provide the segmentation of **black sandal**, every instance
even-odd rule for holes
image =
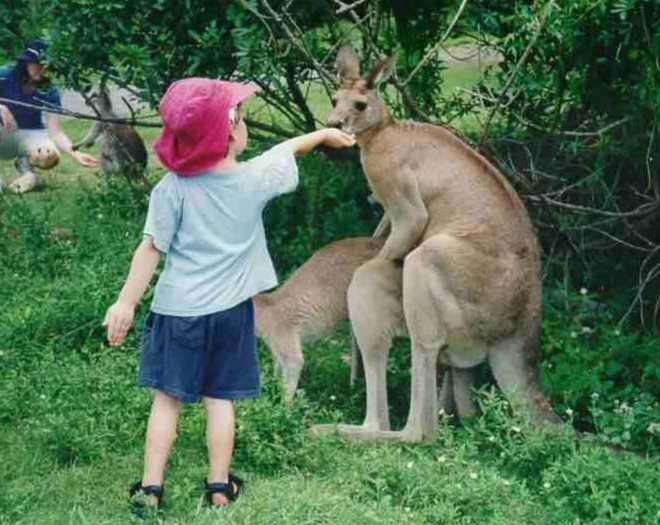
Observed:
[[[155,496],[157,500],[156,509],[160,507],[162,498],[164,493],[164,487],[157,485],[142,486],[141,481],[138,481],[129,488],[129,497],[132,511],[141,516],[148,508],[153,506],[146,503],[145,498],[147,496]]]
[[[213,502],[213,494],[224,494],[230,502],[235,501],[240,494],[244,483],[242,479],[230,473],[228,477],[228,483],[223,483],[219,482],[213,483],[209,483],[205,479],[205,492],[209,506],[214,507],[220,507],[225,505],[215,505]]]

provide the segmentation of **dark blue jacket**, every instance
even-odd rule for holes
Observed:
[[[61,107],[61,102],[60,95],[57,89],[51,86],[43,90],[38,89],[29,94],[24,94],[14,67],[0,67],[0,97],[8,99],[40,106],[45,107]],[[0,104],[5,105],[9,108],[17,123],[19,129],[43,129],[44,125],[41,110],[24,107],[5,102],[0,102]]]

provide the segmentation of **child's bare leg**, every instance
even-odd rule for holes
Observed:
[[[233,401],[206,397],[202,397],[207,416],[207,442],[209,465],[208,483],[228,483],[229,467],[233,451],[234,441],[234,412]],[[226,505],[230,502],[224,494],[217,493],[212,495],[214,505]]]
[[[176,431],[181,402],[163,392],[155,390],[146,435],[144,472],[142,482],[142,486],[156,485],[161,486],[163,482],[164,471],[171,448],[176,436]],[[157,503],[155,496],[149,496],[153,504]]]

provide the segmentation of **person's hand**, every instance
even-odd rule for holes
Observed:
[[[99,165],[99,161],[93,156],[79,151],[72,151],[71,155],[79,164],[85,167],[90,168],[96,167]]]
[[[335,128],[327,128],[323,130],[324,132],[324,136],[323,145],[334,148],[341,148],[350,147],[355,144],[355,137]]]
[[[107,333],[108,341],[111,346],[118,346],[122,344],[127,333],[132,324],[134,316],[135,306],[119,299],[108,309],[103,322],[103,326],[107,327]]]
[[[4,105],[0,105],[0,127],[4,128],[5,131],[9,133],[16,131],[17,125],[15,120],[11,112],[8,107]]]

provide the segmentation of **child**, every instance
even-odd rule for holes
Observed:
[[[170,170],[152,191],[143,240],[134,254],[128,276],[116,302],[109,308],[104,320],[110,345],[120,345],[133,321],[135,309],[147,287],[162,254],[166,254],[165,266],[156,286],[150,314],[146,320],[137,383],[155,390],[147,429],[143,478],[131,488],[131,496],[139,495],[151,505],[159,505],[163,492],[163,473],[175,435],[180,404],[202,400],[207,416],[207,439],[209,468],[205,491],[210,505],[226,505],[238,496],[243,481],[229,473],[234,440],[233,400],[258,396],[259,376],[256,352],[252,296],[277,284],[276,275],[267,249],[261,212],[270,199],[295,189],[299,180],[294,156],[305,153],[322,144],[334,148],[353,146],[354,138],[336,129],[323,129],[285,141],[265,153],[244,163],[235,160],[247,145],[247,127],[241,116],[240,104],[257,90],[254,85],[192,77],[172,83],[159,105],[164,128],[153,146],[161,162]]]

